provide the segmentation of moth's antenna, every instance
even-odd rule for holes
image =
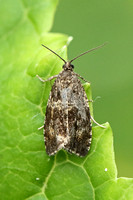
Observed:
[[[81,56],[86,54],[90,52],[100,48],[107,44],[107,42],[101,45],[91,49],[85,52],[74,58],[69,62],[71,63],[75,60]]]
[[[41,43],[42,46],[49,50],[57,56],[62,60],[64,61],[65,64],[67,62],[55,52],[46,46],[42,44]]]

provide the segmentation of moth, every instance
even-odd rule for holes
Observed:
[[[90,114],[90,111],[87,96],[79,78],[85,81],[81,76],[73,71],[74,67],[72,64],[72,62],[81,56],[96,49],[100,48],[106,44],[102,45],[87,51],[83,53],[69,61],[66,61],[53,51],[46,46],[42,44],[42,46],[49,50],[57,56],[64,62],[63,69],[58,75],[53,76],[46,80],[43,79],[37,75],[38,78],[43,82],[49,81],[56,78],[51,90],[47,105],[46,112],[44,127],[44,139],[45,143],[46,151],[49,156],[54,155],[58,150],[64,149],[69,152],[75,154],[79,156],[85,156],[88,152],[90,148],[92,137],[92,132],[91,119],[97,124],[102,127],[104,127],[99,124],[94,120]]]

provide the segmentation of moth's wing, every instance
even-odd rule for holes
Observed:
[[[74,153],[80,156],[85,156],[90,148],[92,132],[91,134],[91,121],[89,107],[87,97],[85,92],[80,82],[80,81],[74,73],[64,71],[63,73],[59,75],[54,84],[51,91],[47,106],[46,113],[45,123],[44,128],[44,132],[46,151],[49,155],[53,155],[59,150],[63,148],[72,153]]]
[[[44,131],[44,136],[46,151],[48,155],[53,155],[59,150],[63,148],[64,148],[64,144],[68,141],[66,139],[67,137],[67,129],[66,125],[67,117],[67,113],[65,108],[62,104],[62,98],[60,94],[62,86],[62,85],[60,82],[60,78],[57,78],[55,81],[54,85],[53,85],[47,105],[45,118]]]
[[[69,138],[67,144],[65,145],[65,149],[70,152],[74,153],[80,156],[85,156],[89,150],[90,149],[92,133],[91,126],[91,122],[90,111],[86,94],[82,85],[81,84],[80,80],[75,76],[72,81],[74,83],[70,86],[70,90],[67,95],[68,97],[68,106],[69,104],[68,113],[68,122]]]

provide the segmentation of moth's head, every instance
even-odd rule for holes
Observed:
[[[72,71],[74,69],[74,65],[70,64],[72,63],[68,61],[63,65],[63,69],[66,70],[71,70]]]

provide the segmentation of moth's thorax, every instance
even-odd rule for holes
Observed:
[[[78,79],[77,76],[76,76],[74,71],[72,70],[65,70],[63,69],[62,73],[61,71],[58,77],[55,82],[56,82],[56,83],[60,89],[61,90],[63,88],[67,88],[72,86],[74,84],[72,83],[77,83]]]
[[[67,70],[63,69],[63,71],[62,71],[57,79],[62,82],[62,81],[67,83],[68,80],[69,82],[74,78],[76,78],[77,80],[77,78],[73,70]]]
[[[68,61],[63,65],[63,69],[66,70],[74,71],[73,70],[74,66]]]

